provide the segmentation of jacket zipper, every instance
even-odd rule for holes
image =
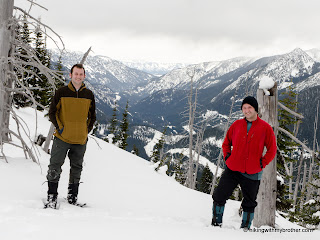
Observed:
[[[252,130],[253,125],[253,121],[249,130],[249,133],[247,130],[246,140],[247,154],[248,154],[246,159],[245,160],[245,165],[244,163],[245,170],[244,168],[245,173],[247,173],[246,170],[246,164],[249,158],[249,142],[253,136],[252,134],[250,140],[248,139],[250,130]],[[246,124],[247,126],[247,123]]]

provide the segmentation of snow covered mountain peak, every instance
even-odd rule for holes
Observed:
[[[299,48],[297,48],[292,51],[286,54],[281,55],[277,56],[274,60],[267,64],[263,72],[266,76],[270,76],[278,82],[279,89],[282,89],[288,86],[293,78],[301,77],[306,75],[310,75],[312,72],[312,68],[315,62],[308,54]]]

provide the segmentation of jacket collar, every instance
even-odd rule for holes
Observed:
[[[257,115],[257,119],[251,123],[253,124],[257,123],[262,120],[261,119],[259,116],[259,115]],[[246,124],[248,122],[244,116],[243,120]]]
[[[74,92],[76,92],[76,90],[73,84],[72,85],[72,81],[70,81],[68,85],[68,88]],[[81,91],[85,88],[86,88],[85,84],[83,82],[79,90],[77,91]]]

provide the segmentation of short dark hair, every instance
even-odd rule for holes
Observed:
[[[85,74],[85,70],[83,64],[78,64],[80,63],[73,65],[71,69],[71,75],[73,73],[73,69],[76,67],[77,68],[83,69],[84,70],[84,74]]]

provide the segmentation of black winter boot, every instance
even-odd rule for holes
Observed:
[[[72,204],[76,204],[77,203],[77,199],[79,187],[79,183],[75,183],[73,184],[69,184],[68,189],[68,193],[67,197],[68,203]]]
[[[52,182],[48,182],[47,203],[47,207],[53,208],[57,208],[57,199],[58,193],[57,191],[58,187],[58,183]]]

